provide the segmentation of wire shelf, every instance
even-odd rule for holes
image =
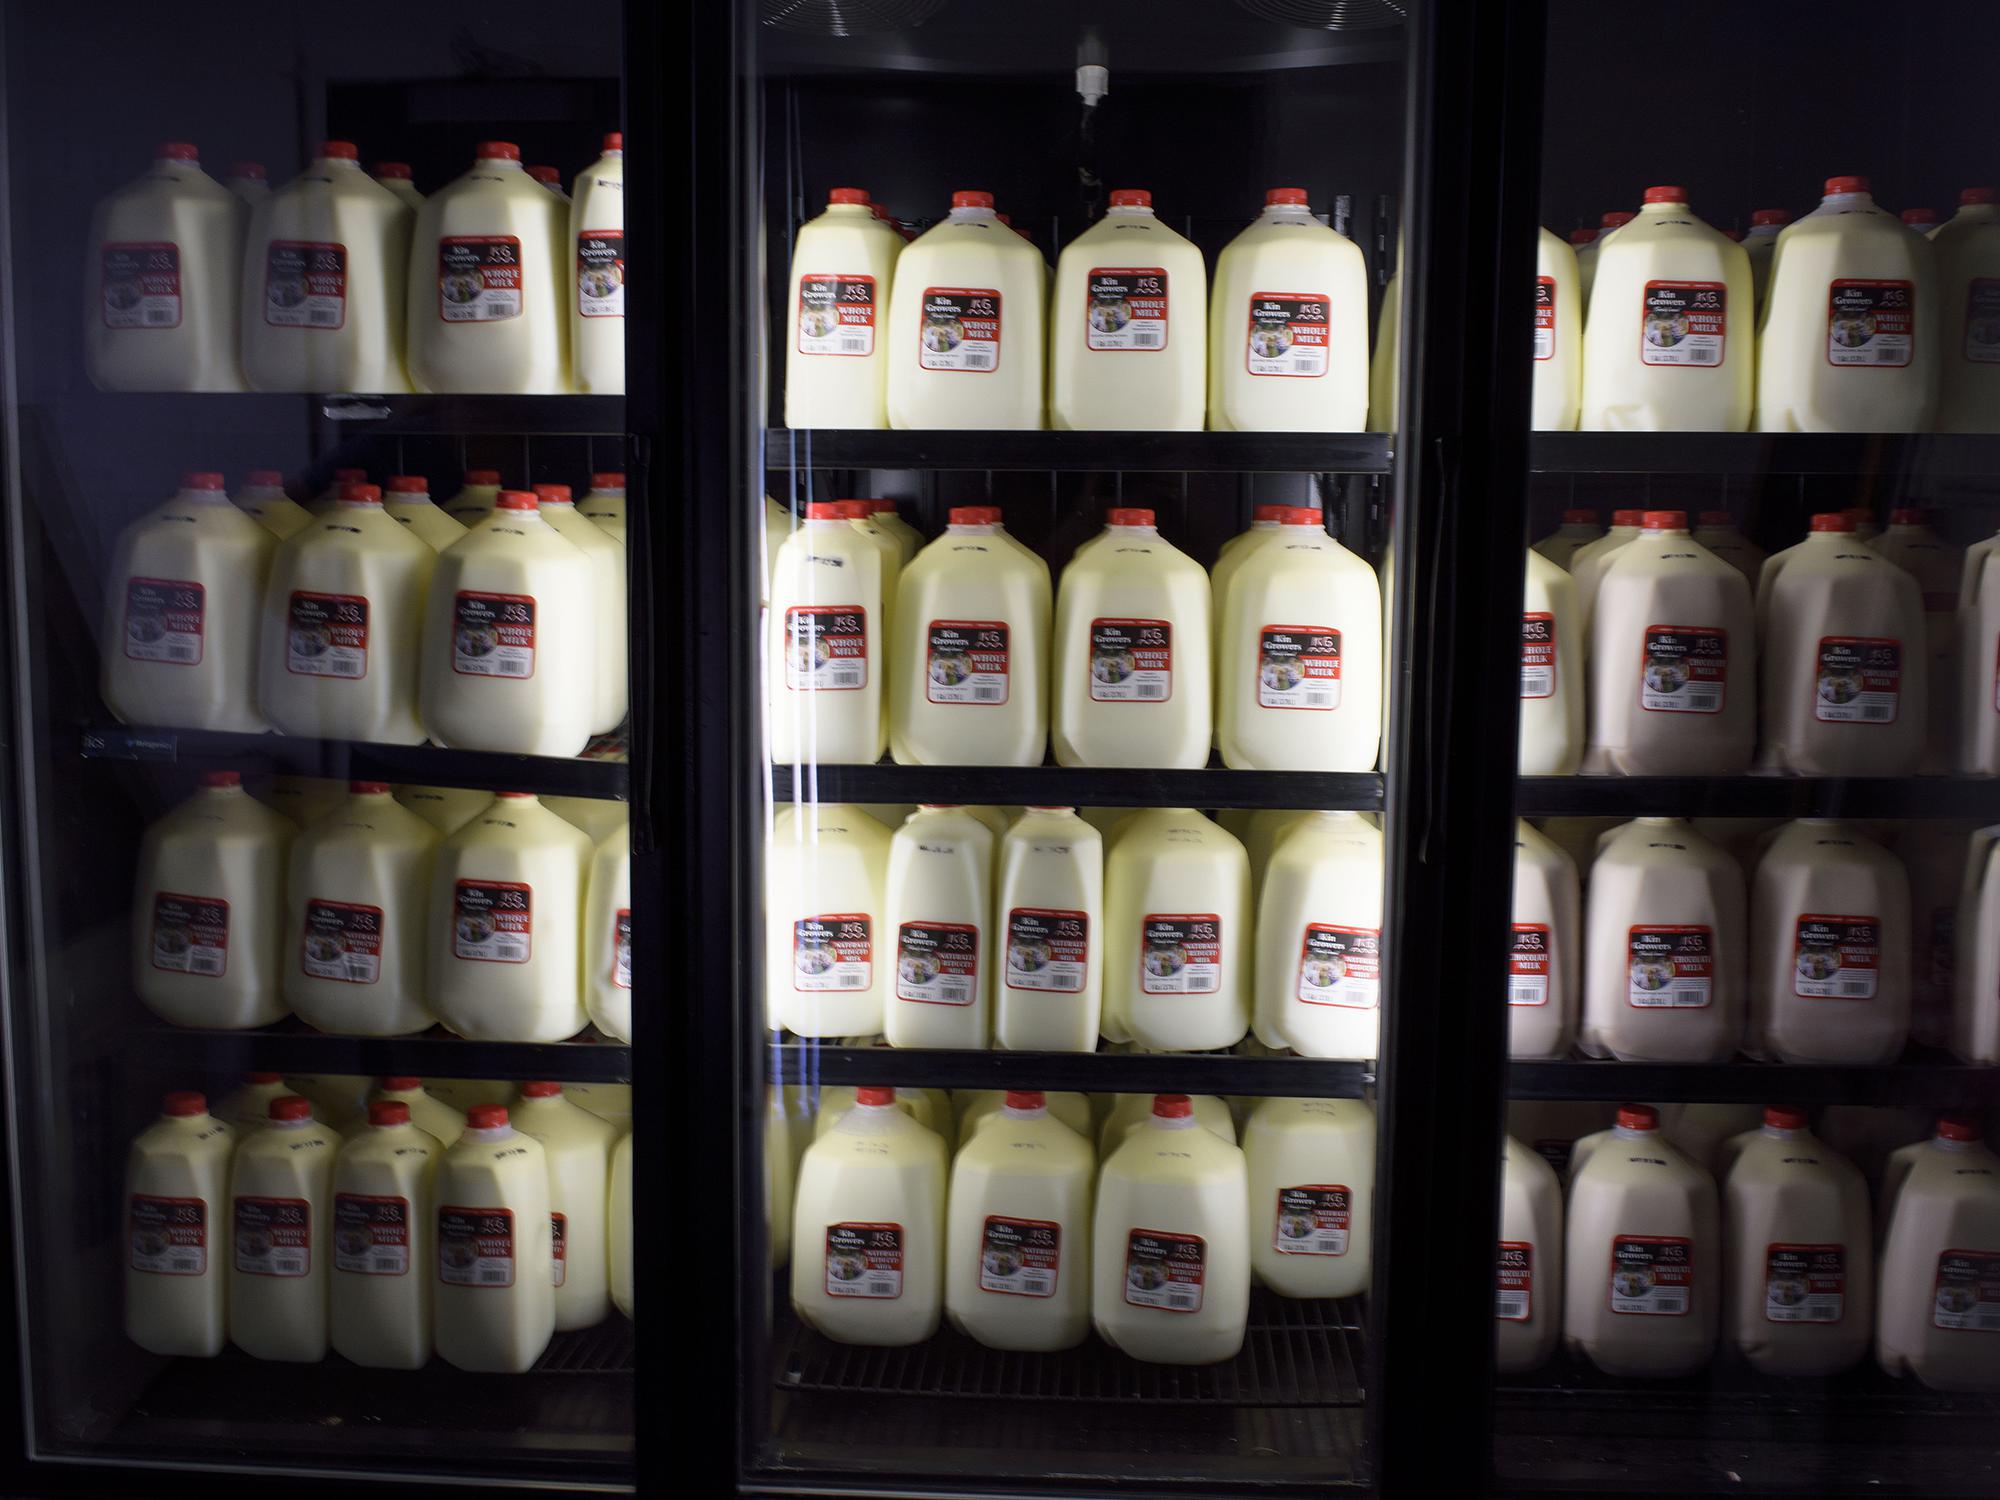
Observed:
[[[529,1373],[535,1375],[566,1375],[630,1376],[634,1369],[635,1325],[614,1310],[602,1323],[590,1328],[557,1333]]]

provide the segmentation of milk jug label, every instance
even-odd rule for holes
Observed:
[[[1057,1223],[989,1215],[985,1221],[981,1241],[979,1285],[982,1290],[999,1294],[1046,1298],[1054,1295],[1059,1273],[1061,1229]]]
[[[512,236],[448,237],[440,239],[438,252],[439,316],[445,322],[466,323],[506,320],[519,316],[523,307],[523,284],[520,240]]]
[[[631,910],[622,908],[614,914],[613,946],[614,952],[611,980],[615,987],[632,989],[631,935],[632,931]]]
[[[1714,965],[1712,933],[1708,926],[1645,925],[1629,928],[1628,1004],[1636,1008],[1703,1008],[1711,1005]]]
[[[1158,351],[1166,348],[1168,332],[1168,274],[1162,268],[1092,268],[1088,273],[1086,348],[1095,351]]]
[[[1010,629],[1004,622],[939,620],[930,622],[927,633],[926,698],[930,703],[1004,705],[1009,697]]]
[[[825,1249],[825,1294],[831,1297],[891,1299],[900,1297],[903,1288],[904,1246],[902,1226],[891,1223],[840,1223],[827,1226]]]
[[[1514,923],[1513,927],[1508,976],[1508,1005],[1513,1006],[1540,1006],[1548,1003],[1550,980],[1550,928],[1544,924]]]
[[[1609,1296],[1610,1311],[1616,1314],[1682,1316],[1691,1312],[1693,1277],[1692,1241],[1682,1237],[1619,1236],[1613,1239]]]
[[[410,1202],[399,1196],[378,1196],[342,1193],[335,1195],[333,1229],[335,1270],[354,1274],[396,1276],[406,1275],[411,1265]]]
[[[1002,297],[995,289],[925,288],[921,301],[919,368],[929,371],[992,373],[998,367],[1001,351]]]
[[[1717,366],[1723,363],[1725,353],[1727,292],[1723,283],[1702,281],[1648,281],[1642,295],[1642,334],[1640,349],[1642,363],[1651,366],[1676,365]]]
[[[374,984],[380,979],[384,916],[381,908],[314,898],[305,907],[301,962],[302,972],[311,977],[355,984]]]
[[[1303,1003],[1360,1009],[1375,1009],[1379,998],[1379,930],[1325,924],[1309,924],[1305,931],[1295,996]]]
[[[1939,1258],[1935,1288],[1933,1324],[1940,1329],[2000,1332],[2000,1253],[1976,1250],[1946,1250]]]
[[[1163,620],[1094,618],[1090,627],[1090,700],[1097,702],[1164,702],[1172,695],[1172,624]]]
[[[199,664],[203,656],[205,586],[195,582],[133,577],[127,582],[124,624],[124,653],[127,659],[189,665]]]
[[[797,350],[809,355],[866,356],[875,351],[877,292],[875,277],[857,274],[807,273],[801,276],[799,292],[800,306]]]
[[[1319,1256],[1341,1256],[1348,1250],[1352,1203],[1350,1189],[1343,1185],[1304,1185],[1278,1189],[1273,1244],[1277,1253]]]
[[[1203,1303],[1206,1259],[1206,1243],[1198,1236],[1135,1228],[1128,1233],[1124,1300],[1130,1305],[1190,1313],[1198,1311]]]
[[[845,991],[867,989],[872,982],[872,956],[871,919],[862,913],[809,917],[794,922],[793,989],[802,992]]]
[[[152,243],[109,243],[103,246],[101,265],[102,315],[104,326],[115,329],[176,329],[183,319],[179,247],[171,242]]]
[[[1826,358],[1835,366],[1905,367],[1911,363],[1915,341],[1913,284],[1902,280],[1842,279],[1830,283]]]
[[[1899,641],[1883,638],[1826,637],[1818,641],[1818,665],[1813,711],[1817,721],[1889,724],[1897,718],[1902,649]]]
[[[129,1200],[128,1221],[132,1270],[169,1275],[202,1275],[207,1272],[206,1202],[199,1198],[169,1198],[134,1194]]]
[[[1551,360],[1556,352],[1556,280],[1549,276],[1537,276],[1535,284],[1534,322],[1534,357],[1537,362]]]
[[[1263,708],[1326,711],[1338,708],[1341,694],[1341,632],[1325,626],[1267,625],[1260,630],[1258,652],[1258,705]]]
[[[576,248],[579,316],[586,318],[622,318],[625,314],[624,230],[620,229],[586,230],[579,232]]]
[[[155,969],[216,978],[226,973],[227,962],[229,907],[226,900],[178,893],[162,892],[155,894],[150,961]]]
[[[1843,1316],[1845,1284],[1845,1247],[1837,1244],[1773,1244],[1767,1247],[1764,1316],[1770,1322],[1838,1323]]]
[[[1527,1321],[1532,1315],[1532,1270],[1533,1248],[1530,1243],[1501,1241],[1498,1246],[1495,1317],[1500,1320]]]
[[[1005,983],[1011,989],[1078,994],[1084,989],[1088,962],[1088,914],[1079,911],[1015,908],[1008,913]]]
[[[1969,284],[1965,321],[1963,356],[1967,361],[1977,363],[2000,363],[2000,278],[1973,278]]]
[[[1720,629],[1652,624],[1645,630],[1640,687],[1641,708],[1651,711],[1699,713],[1718,713],[1722,711],[1727,672],[1727,632]]]
[[[287,634],[287,670],[293,674],[358,679],[366,675],[367,663],[369,603],[364,597],[298,591],[291,594]]]
[[[1881,924],[1874,916],[1800,915],[1796,925],[1794,977],[1794,993],[1800,997],[1869,1000],[1877,994]]]
[[[347,294],[347,251],[343,244],[326,242],[272,241],[267,249],[264,288],[264,321],[270,326],[332,331],[344,328]]]
[[[1252,376],[1320,377],[1329,370],[1330,300],[1322,293],[1257,293],[1250,297],[1245,367]]]
[[[566,1216],[560,1213],[551,1212],[552,1275],[553,1286],[560,1288],[566,1284],[567,1259],[566,1236],[567,1223]]]
[[[536,601],[530,596],[461,591],[454,598],[453,668],[456,673],[524,679],[534,676],[536,641]]]
[[[1148,915],[1142,917],[1142,992],[1148,994],[1204,994],[1217,992],[1220,987],[1221,929],[1219,917],[1213,914],[1179,915]]]
[[[863,689],[868,679],[866,610],[850,606],[794,606],[786,612],[786,680],[788,688],[801,691],[842,691]]]
[[[1557,644],[1554,615],[1544,612],[1527,612],[1522,615],[1522,641],[1520,697],[1524,699],[1539,699],[1553,696],[1556,690]]]
[[[935,922],[913,922],[900,925],[898,936],[896,998],[911,1002],[954,1006],[971,1005],[976,997],[978,933],[973,926]]]
[[[458,959],[516,964],[529,962],[532,943],[532,889],[524,883],[459,879],[455,886],[453,921],[453,953]]]
[[[513,1213],[510,1209],[443,1206],[438,1209],[438,1278],[443,1285],[482,1288],[502,1288],[514,1285],[516,1250]]]
[[[233,1203],[233,1267],[236,1273],[274,1277],[304,1277],[310,1272],[311,1244],[311,1207],[305,1200],[238,1196]]]

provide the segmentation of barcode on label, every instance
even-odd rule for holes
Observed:
[[[1307,689],[1302,695],[1302,705],[1307,708],[1332,709],[1335,705],[1334,695],[1328,690]]]
[[[1023,1278],[1020,1283],[1021,1288],[1024,1293],[1039,1295],[1047,1295],[1051,1290],[1051,1284],[1046,1278]]]
[[[835,988],[863,988],[863,981],[860,975],[849,973],[837,974]]]
[[[223,972],[221,960],[206,954],[195,954],[190,956],[188,966],[190,973],[219,974]]]
[[[1879,705],[1862,705],[1860,717],[1864,720],[1888,721],[1891,716],[1890,710],[1885,706]]]
[[[350,983],[373,983],[373,977],[366,962],[350,958],[344,966]]]
[[[524,676],[528,675],[529,667],[527,663],[523,661],[503,658],[494,663],[496,670],[496,675],[505,675]]]
[[[181,644],[171,644],[166,649],[166,654],[169,659],[179,661],[194,662],[197,658],[195,648]]]
[[[201,1263],[198,1258],[191,1256],[175,1256],[170,1258],[170,1270],[181,1273],[198,1273],[201,1268]]]
[[[987,369],[992,367],[993,361],[991,356],[983,352],[973,351],[964,351],[961,356],[962,365],[968,369]]]
[[[1705,1006],[1708,1002],[1707,983],[1705,981],[1694,985],[1677,985],[1670,988],[1674,1003],[1678,1005]]]
[[[1140,331],[1133,334],[1131,338],[1133,348],[1154,348],[1159,347],[1161,341],[1158,335],[1149,331]]]
[[[482,1269],[478,1274],[480,1284],[506,1285],[509,1280],[510,1273],[504,1270],[488,1269]]]
[[[1689,711],[1716,711],[1720,705],[1719,696],[1711,691],[1690,693],[1688,700]]]
[[[1165,695],[1162,685],[1156,683],[1142,682],[1134,685],[1133,697],[1139,699],[1150,699],[1161,698]]]
[[[144,312],[145,323],[152,325],[171,325],[175,320],[175,315],[171,312],[166,310],[149,308]]]
[[[1538,1005],[1543,1003],[1544,993],[1539,983],[1531,985],[1521,985],[1511,986],[1509,992],[1509,1003],[1517,1005]]]
[[[1877,350],[1877,362],[1887,364],[1900,364],[1903,359],[1903,350],[1893,347],[1884,347]]]
[[[1688,351],[1688,362],[1694,364],[1702,364],[1715,363],[1717,356],[1717,351],[1711,348],[1703,347],[1696,347]]]
[[[970,1004],[972,999],[971,986],[968,980],[940,980],[936,983],[940,1000],[952,1004]]]
[[[330,669],[326,675],[354,677],[362,676],[362,668],[360,663],[352,661],[337,660],[328,664]]]
[[[1839,995],[1865,999],[1872,997],[1873,981],[1842,981],[1838,987]]]
[[[2000,1331],[2000,1314],[1981,1314],[1974,1320],[1974,1328],[1983,1331]]]
[[[974,702],[1003,702],[1004,691],[1000,687],[982,684],[973,686],[971,696]]]
[[[338,317],[332,310],[324,309],[312,309],[309,314],[309,321],[311,325],[332,327],[337,325]]]
[[[1680,1295],[1665,1295],[1656,1289],[1651,1295],[1652,1311],[1661,1314],[1677,1314],[1685,1312],[1687,1306],[1685,1297]]]
[[[1195,1300],[1191,1295],[1175,1293],[1167,1296],[1166,1305],[1171,1308],[1192,1309],[1195,1305]]]
[[[868,341],[861,337],[842,337],[837,342],[839,351],[845,353],[864,354],[868,352]]]
[[[838,666],[822,670],[822,685],[827,689],[858,688],[864,685],[864,677],[861,669],[857,666]]]

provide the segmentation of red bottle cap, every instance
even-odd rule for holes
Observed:
[[[1005,1107],[1020,1110],[1030,1110],[1043,1108],[1047,1105],[1044,1091],[1034,1090],[1010,1090],[1005,1094]]]
[[[426,494],[428,489],[427,481],[423,476],[409,475],[399,475],[390,477],[385,488],[392,494]]]
[[[1598,520],[1598,513],[1595,509],[1580,508],[1564,509],[1561,520],[1563,524],[1596,524]]]
[[[1698,520],[1699,524],[1705,527],[1727,527],[1735,525],[1732,513],[1726,510],[1712,510],[1699,511]]]
[[[1687,203],[1688,197],[1685,189],[1678,186],[1653,186],[1646,189],[1641,200],[1645,203]]]
[[[989,192],[974,190],[959,190],[952,193],[952,208],[967,208],[992,209],[994,204],[993,195]]]
[[[365,483],[348,483],[343,485],[337,498],[342,503],[379,505],[381,501],[381,490],[377,485]]]
[[[393,1092],[406,1092],[423,1087],[423,1080],[419,1077],[398,1075],[382,1078],[380,1082],[383,1089]]]
[[[467,1127],[473,1129],[492,1129],[505,1126],[509,1123],[508,1110],[503,1104],[479,1104],[473,1106],[467,1113]]]
[[[502,490],[497,497],[495,503],[497,509],[520,511],[534,511],[539,509],[539,499],[534,493],[515,490]]]
[[[402,162],[379,162],[374,165],[371,175],[379,179],[411,180],[413,174],[409,164]]]
[[[1626,1129],[1647,1131],[1658,1129],[1658,1111],[1650,1104],[1626,1104],[1619,1107],[1616,1117],[1616,1125]]]
[[[1646,512],[1636,509],[1614,509],[1612,523],[1613,527],[1639,527],[1643,522]]]
[[[1788,210],[1777,208],[1769,208],[1752,211],[1751,220],[1752,227],[1781,226],[1790,222],[1791,216]]]
[[[154,150],[154,159],[180,160],[193,162],[199,159],[198,149],[192,142],[162,142]],[[262,175],[260,167],[257,175]]]
[[[1152,509],[1119,507],[1108,510],[1106,520],[1108,525],[1120,526],[1149,527],[1155,525],[1155,513]]]
[[[207,1105],[205,1097],[201,1092],[184,1090],[166,1093],[162,1105],[162,1113],[169,1116],[182,1117],[197,1116],[206,1112]]]
[[[1972,1117],[1960,1115],[1945,1115],[1938,1118],[1936,1130],[1937,1135],[1945,1139],[1966,1142],[1974,1142],[1982,1139],[1982,1131],[1977,1121]]]
[[[285,1095],[271,1100],[267,1115],[273,1121],[293,1121],[309,1119],[311,1115],[311,1105],[308,1100],[297,1095]]]
[[[1323,525],[1323,514],[1317,507],[1300,506],[1287,508],[1281,521],[1283,525],[1316,527]]]
[[[1193,1107],[1190,1097],[1184,1094],[1172,1093],[1155,1095],[1151,1112],[1153,1117],[1173,1119],[1193,1117]]]
[[[1579,228],[1569,232],[1568,241],[1572,246],[1579,247],[1592,243],[1598,237],[1596,229],[1586,228]]]
[[[809,501],[806,508],[806,519],[811,520],[829,520],[841,518],[843,502],[835,501]]]
[[[1806,1112],[1797,1106],[1766,1106],[1762,1120],[1766,1126],[1779,1129],[1794,1130],[1806,1128],[1808,1122]]]
[[[836,204],[866,205],[869,201],[867,190],[850,187],[836,187],[829,192],[828,203]]]
[[[880,1106],[893,1105],[896,1101],[896,1091],[893,1087],[861,1086],[856,1089],[856,1101],[857,1105]]]
[[[1964,188],[1960,193],[1959,200],[1960,206],[1995,203],[1996,199],[1996,190],[1989,186]]]
[[[188,471],[181,478],[182,488],[198,490],[221,490],[224,486],[224,476],[221,472],[211,471]]]
[[[532,179],[545,185],[554,184],[560,186],[561,178],[559,170],[546,164],[527,167],[527,173]]]
[[[609,132],[603,138],[601,150],[608,151],[623,152],[623,137],[622,132]]]
[[[861,500],[845,500],[832,502],[835,506],[839,518],[851,520],[866,520],[874,513],[870,508],[868,502]]]
[[[321,143],[316,154],[321,158],[327,158],[341,160],[358,160],[358,149],[354,143],[342,140],[329,140]]]
[[[1265,195],[1265,206],[1284,205],[1306,206],[1309,202],[1309,195],[1307,189],[1296,187],[1281,187],[1268,189]]]
[[[1109,196],[1109,203],[1111,207],[1128,206],[1141,206],[1150,207],[1152,203],[1150,190],[1136,189],[1112,190]]]
[[[1906,224],[1925,223],[1934,223],[1938,220],[1934,210],[1926,208],[1910,208],[1902,211],[1900,215],[1901,220]]]
[[[283,475],[281,471],[273,469],[250,470],[246,475],[246,483],[255,486],[281,486],[283,482]]]
[[[356,482],[365,481],[367,477],[367,471],[363,468],[339,468],[334,471],[334,478],[336,482]]]
[[[275,1072],[252,1072],[243,1075],[243,1081],[248,1084],[265,1085],[282,1081],[282,1074]]]
[[[624,489],[627,478],[623,472],[609,471],[594,472],[590,481],[594,488],[605,489]]]
[[[562,1088],[559,1082],[541,1080],[525,1082],[519,1091],[524,1098],[546,1098],[561,1097]]]
[[[376,781],[350,781],[349,786],[350,793],[356,795],[388,795],[391,789],[389,783]]]
[[[536,796],[533,792],[517,790],[503,790],[495,792],[496,798],[515,799],[528,799]]]
[[[1920,526],[1926,524],[1929,512],[1917,507],[1898,507],[1891,510],[1890,521],[1892,525]]]
[[[499,471],[492,469],[475,469],[466,471],[463,482],[469,486],[482,486],[497,485],[502,481]]]
[[[1859,193],[1869,191],[1870,186],[1869,179],[1864,176],[1850,175],[1827,178],[1824,185],[1824,194],[1829,195]]]
[[[1628,211],[1609,211],[1602,215],[1600,221],[1601,227],[1608,230],[1616,228],[1630,222],[1637,215]]]
[[[557,484],[534,484],[531,489],[542,503],[553,504],[563,504],[572,503],[572,493],[569,485]]]
[[[952,525],[988,525],[998,523],[1001,517],[1000,507],[984,506],[952,507],[948,512],[948,523]]]
[[[520,161],[520,151],[517,145],[508,142],[488,141],[479,143],[475,151],[476,158],[482,160],[491,159]]]
[[[1291,507],[1284,504],[1258,504],[1253,507],[1253,522],[1281,523],[1286,513]]]
[[[871,498],[857,502],[866,507],[866,513],[871,515],[880,514],[889,514],[897,512],[897,503],[893,500],[882,498]]]
[[[237,787],[241,785],[241,775],[238,771],[224,770],[213,770],[202,773],[199,784],[205,787]]]
[[[1740,242],[1743,237],[1743,233],[1740,229],[1732,227],[1722,229],[1724,236],[1733,242]]]
[[[1011,216],[1007,213],[1003,212],[996,212],[995,216],[1000,223],[1009,228],[1013,227]]]
[[[1642,527],[1647,530],[1676,530],[1685,529],[1687,525],[1686,512],[1681,510],[1646,510],[1643,515]]]
[[[1855,530],[1854,518],[1844,512],[1836,512],[1814,513],[1810,520],[1810,530],[1815,533],[1821,532],[1849,533]]]
[[[411,1115],[407,1102],[394,1100],[377,1100],[370,1103],[368,1110],[368,1123],[375,1127],[392,1127],[410,1124]]]

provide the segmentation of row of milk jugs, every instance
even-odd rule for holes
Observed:
[[[1510,1136],[1503,1147],[1503,1195],[1495,1297],[1498,1369],[1523,1372],[1545,1363],[1560,1341],[1612,1376],[1658,1378],[1695,1374],[1707,1365],[1721,1340],[1764,1375],[1822,1378],[1853,1367],[1873,1348],[1880,1367],[1942,1391],[2000,1391],[2000,1165],[1970,1118],[1945,1115],[1931,1138],[1892,1153],[1872,1212],[1862,1172],[1812,1134],[1803,1110],[1771,1106],[1761,1127],[1723,1143],[1715,1176],[1665,1138],[1653,1105],[1621,1107],[1614,1127],[1577,1141],[1563,1185],[1541,1155]]]
[[[804,524],[786,534],[790,516],[766,517],[775,550],[764,656],[771,753],[776,762],[876,762],[886,749],[902,764],[1041,765],[1050,738],[1062,766],[1201,768],[1216,745],[1231,768],[1362,772],[1376,766],[1382,724],[1382,602],[1374,567],[1327,534],[1317,508],[1260,505],[1250,530],[1226,544],[1211,574],[1160,535],[1151,509],[1112,508],[1103,532],[1079,546],[1052,592],[1048,564],[1005,530],[998,507],[953,507],[947,530],[927,546],[886,500],[808,503]]]
[[[614,804],[598,841],[528,793],[502,792],[451,834],[398,802],[385,783],[355,782],[340,808],[304,828],[248,795],[235,771],[206,772],[195,794],[149,827],[140,846],[131,914],[131,975],[137,998],[172,1025],[216,1030],[267,1026],[293,1013],[324,1032],[371,1036],[411,1035],[440,1022],[458,1035],[485,1041],[550,1042],[573,1037],[591,1022],[623,1042],[632,1035],[630,844],[622,804]]]
[[[126,1177],[125,1328],[132,1341],[159,1355],[214,1356],[228,1342],[257,1359],[314,1363],[332,1350],[363,1367],[417,1369],[435,1353],[461,1370],[515,1373],[532,1367],[556,1332],[593,1327],[616,1306],[632,1316],[632,1137],[566,1099],[556,1082],[529,1082],[513,1106],[482,1104],[463,1117],[433,1099],[419,1116],[410,1097],[377,1097],[347,1138],[314,1117],[312,1103],[274,1082],[263,1125],[244,1131],[209,1113],[202,1093],[169,1092],[158,1118],[132,1143]]]
[[[1281,1297],[1318,1298],[1358,1296],[1368,1289],[1376,1135],[1372,1110],[1359,1100],[1268,1098],[1250,1108],[1240,1146],[1228,1105],[1178,1094],[1138,1096],[1103,1121],[1094,1150],[1090,1105],[1082,1096],[1011,1092],[961,1123],[959,1149],[949,1160],[945,1140],[900,1108],[899,1090],[863,1086],[854,1101],[805,1151],[794,1188],[781,1180],[772,1187],[772,1234],[789,1238],[791,1304],[803,1321],[841,1343],[894,1346],[920,1342],[936,1332],[941,1318],[990,1349],[1052,1351],[1075,1347],[1091,1328],[1116,1349],[1145,1362],[1193,1365],[1228,1360],[1242,1348],[1253,1277]],[[780,1170],[791,1160],[780,1140],[769,1153]]]
[[[399,744],[435,743],[465,749],[571,757],[624,722],[627,706],[626,558],[619,539],[579,511],[568,485],[492,491],[490,514],[457,531],[388,514],[376,485],[345,483],[327,512],[283,537],[228,499],[218,472],[187,473],[176,496],[126,527],[115,548],[101,628],[101,690],[107,706],[124,722]],[[399,476],[402,512],[438,509]]]
[[[1641,211],[1589,248],[1594,263],[1587,289],[1574,250],[1546,228],[1540,231],[1535,291],[1533,425],[1540,429],[1843,432],[2000,432],[2000,205],[1992,188],[1967,189],[1957,215],[1926,239],[1874,203],[1865,177],[1829,178],[1820,206],[1796,222],[1740,245],[1696,216],[1682,187],[1649,187]]]
[[[575,177],[573,199],[528,175],[514,144],[484,141],[469,172],[426,199],[402,176],[379,181],[363,171],[352,142],[323,141],[300,176],[251,205],[203,172],[193,144],[162,143],[148,172],[98,202],[91,223],[83,316],[87,373],[99,389],[153,391],[624,393],[623,136],[605,136],[602,155]]]
[[[459,490],[441,503],[432,501],[428,479],[415,475],[387,476],[379,486],[384,512],[441,552],[468,529],[491,517],[504,486],[499,469],[466,469]],[[281,541],[330,514],[349,486],[370,484],[369,471],[356,467],[334,468],[332,481],[322,493],[303,504],[291,499],[281,470],[249,470],[231,502],[260,522]],[[625,475],[616,471],[596,471],[582,498],[574,498],[575,514],[587,518],[622,545],[627,540]],[[560,485],[533,492],[556,507],[548,513],[552,523],[568,532],[568,513],[561,511]],[[445,525],[446,521],[456,522],[456,531]]]
[[[1367,413],[1369,279],[1360,246],[1313,215],[1303,188],[1271,188],[1260,216],[1223,248],[1211,288],[1201,249],[1157,218],[1148,190],[1113,190],[1106,215],[1063,249],[1053,272],[1033,243],[996,213],[990,192],[955,191],[949,215],[908,245],[858,188],[835,188],[823,213],[799,227],[792,262],[786,356],[785,424],[794,428],[1187,430],[1322,431],[1360,431]]]
[[[1254,817],[1243,840],[1193,808],[1137,809],[1102,833],[1070,807],[1029,807],[1010,823],[999,809],[922,805],[893,832],[857,805],[817,803],[785,807],[776,818],[765,858],[765,1018],[767,1027],[813,1038],[882,1035],[891,1046],[1091,1052],[1100,1039],[1166,1052],[1230,1048],[1253,1029],[1261,1044],[1319,1058],[1374,1058],[1380,1022],[1382,835],[1359,812],[1284,812]]]

